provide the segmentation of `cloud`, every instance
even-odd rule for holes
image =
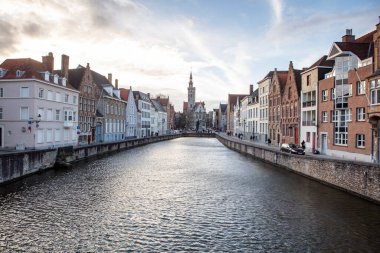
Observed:
[[[270,0],[270,4],[273,11],[274,17],[274,24],[278,24],[282,22],[282,18],[283,4],[282,0]]]
[[[0,54],[8,54],[15,50],[15,47],[17,43],[17,33],[18,35],[17,29],[14,25],[0,17]]]

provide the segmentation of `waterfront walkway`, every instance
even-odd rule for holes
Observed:
[[[232,136],[228,136],[226,133],[222,132],[224,133],[219,133],[219,135],[232,141],[238,142],[259,147],[264,147],[271,150],[276,151],[280,151],[280,147],[274,144],[269,145],[265,143],[257,141],[248,140],[242,139],[237,138],[239,137]],[[306,151],[305,157],[313,157],[321,159],[325,159],[339,161],[350,161],[359,162],[367,164],[376,164],[363,161],[348,158],[344,158],[336,156],[333,156],[321,154],[315,154],[311,152]]]

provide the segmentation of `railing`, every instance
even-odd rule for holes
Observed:
[[[302,126],[316,126],[316,121],[314,120],[310,121],[302,121]]]
[[[308,107],[315,106],[316,105],[316,101],[314,100],[310,100],[312,101],[304,101],[302,105],[302,107]]]

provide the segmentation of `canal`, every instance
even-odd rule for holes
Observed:
[[[49,171],[0,188],[0,252],[155,252],[169,251],[210,252],[374,252],[380,249],[380,206],[318,183],[285,170],[249,158],[226,148],[215,139],[199,138],[180,138],[133,149],[94,161],[78,164],[71,169]]]

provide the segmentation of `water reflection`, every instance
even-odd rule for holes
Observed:
[[[1,189],[0,196],[0,251],[54,252],[135,251],[183,251],[256,252],[281,251],[320,252],[375,251],[380,248],[380,207],[360,199],[275,167],[255,161],[225,148],[215,139],[182,138],[138,148],[85,164],[78,164],[73,170],[53,171],[32,177]]]

